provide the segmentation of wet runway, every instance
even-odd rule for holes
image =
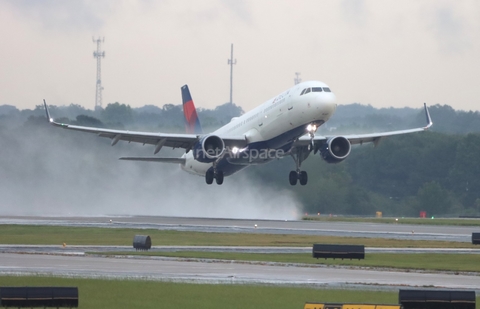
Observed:
[[[169,258],[112,258],[85,256],[71,256],[24,254],[12,254],[0,253],[0,271],[5,274],[33,274],[104,278],[119,278],[161,280],[178,282],[219,283],[254,283],[288,285],[323,286],[344,288],[353,287],[368,289],[396,288],[405,286],[451,288],[480,290],[480,279],[477,275],[383,271],[363,269],[353,269],[346,267],[330,267],[314,266],[310,267],[284,266],[279,266],[273,263],[254,264],[250,263],[226,262],[202,262],[191,260],[177,260]]]
[[[104,257],[85,255],[86,252],[135,251],[129,246],[51,246],[0,245],[0,274],[35,274],[84,277],[131,278],[172,281],[219,283],[259,283],[339,287],[355,287],[371,289],[397,288],[403,286],[456,288],[480,290],[480,276],[476,273],[458,274],[391,271],[367,268],[314,265],[297,265],[289,264],[221,261],[151,257]],[[17,224],[125,228],[234,233],[256,233],[322,235],[358,237],[429,240],[445,240],[471,243],[471,234],[476,228],[466,227],[360,223],[222,219],[165,217],[72,217],[68,218],[24,217],[0,217],[0,224]],[[205,246],[154,246],[152,251],[208,251],[270,253],[311,253],[311,247],[227,247]],[[366,253],[381,252],[406,253],[422,253],[426,252],[452,254],[465,253],[480,254],[480,249],[422,249],[404,248],[400,249],[366,248]]]
[[[232,233],[294,234],[376,238],[454,241],[470,243],[472,232],[480,231],[480,228],[457,226],[405,225],[399,224],[359,223],[337,222],[297,221],[265,220],[229,219],[170,217],[149,217],[145,216],[113,217],[107,216],[103,217],[0,217],[0,224],[58,225],[63,226],[149,229]]]
[[[4,245],[0,244],[0,253],[20,253],[43,254],[76,255],[84,255],[87,253],[133,252],[137,251],[131,246],[96,246],[74,245],[69,245],[65,247],[58,245]],[[312,247],[275,247],[253,246],[153,246],[148,252],[174,252],[185,251],[208,252],[254,253],[276,254],[295,253],[312,254]],[[463,248],[459,249],[449,248],[373,248],[365,247],[365,253],[402,253],[407,254],[426,253],[449,254],[480,254],[480,249],[475,249]]]

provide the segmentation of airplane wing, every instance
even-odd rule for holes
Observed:
[[[350,141],[351,144],[360,144],[372,142],[376,146],[380,140],[385,137],[424,131],[431,127],[433,124],[426,103],[424,103],[424,107],[427,124],[425,127],[411,129],[392,131],[377,133],[364,134],[348,135],[341,135]],[[300,137],[295,143],[294,146],[306,146],[311,143],[311,139],[308,135]],[[320,144],[326,141],[333,136],[315,136],[313,140],[315,145]]]
[[[188,150],[192,149],[193,145],[203,136],[196,134],[180,134],[164,133],[142,132],[125,130],[121,130],[98,128],[73,125],[55,122],[50,114],[46,103],[44,99],[44,105],[46,112],[47,119],[52,125],[66,129],[86,132],[96,134],[97,136],[109,138],[112,140],[112,146],[116,144],[121,140],[124,141],[155,145],[154,154],[158,153],[163,146],[174,148],[182,148]],[[245,136],[218,136],[224,140],[225,145],[231,147],[235,146],[240,148],[246,146],[247,142]]]
[[[173,163],[185,165],[186,159],[182,157],[178,158],[168,158],[150,157],[121,157],[118,159],[122,160],[137,161],[158,162],[165,163]]]

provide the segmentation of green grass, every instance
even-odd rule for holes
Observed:
[[[321,216],[310,215],[306,216],[302,216],[302,220],[308,220],[326,222],[347,222],[370,223],[398,224],[426,225],[436,225],[440,226],[444,225],[453,226],[480,226],[480,219],[443,218],[437,218],[433,219],[429,218],[403,218],[395,217],[373,218],[375,217],[367,218],[347,217],[339,216],[333,217]]]
[[[235,309],[253,308],[272,309],[282,309],[303,308],[305,302],[329,302],[346,303],[350,302],[367,303],[392,304],[398,303],[398,292],[319,289],[304,287],[286,287],[255,285],[222,285],[171,283],[151,281],[117,280],[87,279],[49,277],[37,276],[0,276],[1,286],[75,286],[79,288],[79,308],[99,308],[106,309],[129,308],[143,309],[158,308]],[[476,308],[480,308],[480,297],[476,298]]]
[[[84,279],[35,276],[0,276],[0,286],[78,286],[80,294],[80,308],[176,308],[193,307],[198,309],[207,308],[303,308],[305,301],[332,302],[396,303],[398,299],[397,292],[358,291],[319,289],[304,287],[287,287],[256,285],[221,285],[170,283],[153,281]],[[137,234],[147,234],[151,236],[154,245],[198,245],[275,246],[310,246],[314,243],[362,244],[374,247],[452,247],[463,248],[475,247],[470,244],[453,242],[375,239],[300,235],[285,235],[208,233],[131,229],[81,228],[44,226],[0,225],[0,244],[61,244],[65,242],[69,245],[132,245],[133,236]],[[231,259],[263,261],[274,261],[288,263],[310,263],[344,265],[372,266],[461,271],[479,271],[478,255],[422,254],[368,254],[366,260],[317,260],[312,258],[310,254],[268,254],[189,252],[171,252],[169,253],[156,253],[166,256]],[[147,252],[150,256],[154,252]]]
[[[0,225],[0,244],[27,244],[38,245],[45,244],[90,245],[120,245],[131,246],[135,234],[150,235],[154,246],[168,245],[227,246],[279,246],[308,247],[315,243],[334,244],[362,244],[368,247],[427,248],[475,248],[475,246],[469,243],[441,241],[434,241],[414,240],[414,235],[411,240],[402,240],[375,238],[335,237],[329,236],[274,234],[224,233],[211,233],[165,230],[143,229],[107,228],[68,227],[56,226],[6,225]]]
[[[375,253],[367,254],[365,260],[334,259],[314,259],[311,254],[304,253],[286,254],[281,254],[277,253],[273,254],[217,252],[202,252],[181,251],[177,252],[123,252],[95,253],[103,255],[140,255],[191,258],[218,259],[228,260],[291,263],[315,264],[330,265],[350,265],[362,267],[379,267],[420,270],[437,271],[470,272],[480,272],[480,259],[479,255],[473,254],[436,254],[432,253],[404,254],[382,253]]]
[[[354,302],[377,303],[390,303],[394,304],[398,302],[398,292],[357,291],[318,289],[303,287],[285,287],[254,285],[220,285],[200,284],[170,283],[151,281],[82,279],[30,276],[0,276],[1,286],[77,286],[79,290],[79,308],[101,308],[105,309],[116,308],[169,308],[222,309],[226,308],[233,309],[247,308],[280,309],[303,308],[305,301],[320,302]]]

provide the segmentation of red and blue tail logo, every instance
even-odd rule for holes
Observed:
[[[185,119],[186,133],[195,134],[201,134],[203,133],[194,104],[188,86],[184,85],[181,89],[182,94],[183,108]]]

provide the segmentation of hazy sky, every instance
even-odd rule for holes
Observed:
[[[229,101],[229,68],[230,44],[234,43],[234,102],[248,110],[292,86],[296,71],[300,72],[303,80],[320,80],[328,84],[337,96],[339,105],[357,102],[378,107],[421,107],[423,102],[445,104],[464,110],[480,110],[480,2],[476,0],[363,0],[315,1],[257,0],[253,1],[217,0],[188,1],[184,0],[102,0],[0,0],[0,104],[10,104],[22,109],[36,107],[44,97],[50,105],[77,103],[90,109],[94,108],[96,64],[92,54],[96,47],[91,36],[105,36],[104,48],[106,55],[102,62],[103,104],[119,101],[137,107],[149,104],[181,103],[180,87],[187,82],[197,106],[209,108]]]

